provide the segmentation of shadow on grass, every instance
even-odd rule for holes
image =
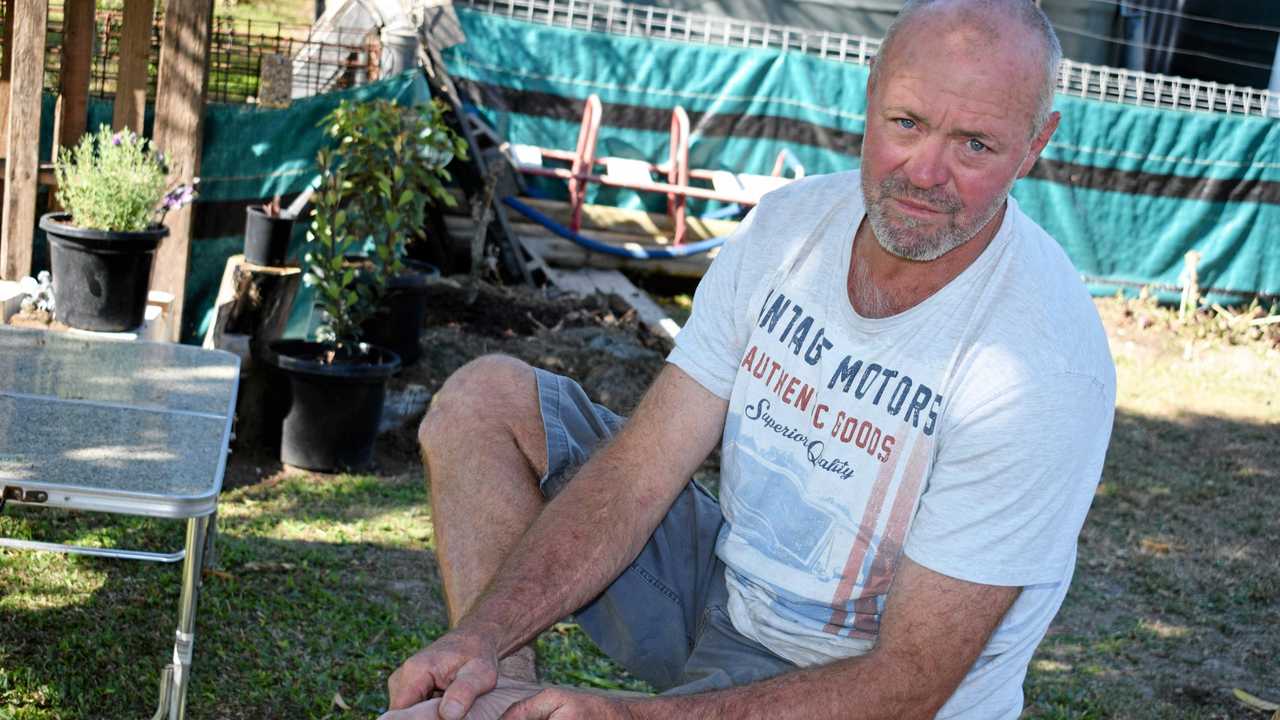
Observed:
[[[198,608],[193,677],[187,700],[192,718],[321,717],[334,712],[337,692],[352,709],[369,716],[386,706],[385,680],[397,664],[443,631],[445,620],[439,601],[435,562],[429,549],[405,550],[374,543],[276,540],[239,532],[240,527],[220,534],[218,569],[205,575]],[[180,587],[180,566],[0,550],[0,608],[0,716],[19,718],[134,718],[150,716],[157,699],[159,671],[171,656]],[[160,543],[157,521],[126,519],[125,524],[143,525],[124,535]]]
[[[1280,432],[1276,423],[1227,418],[1183,412],[1168,418],[1119,412],[1102,480],[1081,538],[1075,580],[1063,608],[1031,667],[1026,686],[1029,718],[1251,718],[1257,715],[1232,697],[1234,687],[1274,700],[1280,698],[1280,675],[1275,674],[1275,658],[1280,657],[1280,536],[1280,461],[1275,454]]]

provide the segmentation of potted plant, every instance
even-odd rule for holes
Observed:
[[[283,371],[289,380],[290,397],[282,428],[281,459],[285,464],[315,470],[363,469],[370,464],[382,411],[386,380],[401,367],[395,351],[364,342],[365,326],[386,300],[390,283],[405,271],[401,261],[405,235],[421,222],[424,202],[417,194],[423,191],[446,195],[440,179],[448,159],[463,151],[463,143],[443,128],[440,105],[405,109],[387,101],[357,104],[344,101],[321,124],[338,145],[318,153],[321,181],[313,197],[313,212],[307,239],[304,282],[315,289],[317,307],[322,319],[314,340],[284,340],[273,343],[267,361]],[[428,174],[436,184],[423,183]]]
[[[55,168],[58,202],[66,211],[44,214],[38,224],[49,240],[56,319],[70,327],[107,332],[127,331],[142,325],[154,252],[169,230],[162,223],[165,213],[189,202],[195,198],[195,187],[183,185],[165,192],[167,171],[162,153],[156,151],[150,142],[127,130],[114,133],[104,124],[96,133],[84,136],[74,148],[61,148]]]
[[[280,195],[275,195],[270,202],[259,205],[252,205],[246,208],[245,240],[244,249],[245,260],[250,263],[265,266],[280,266],[284,264],[292,235],[295,218],[281,210]]]
[[[345,209],[358,223],[357,233],[366,233],[365,253],[379,247],[386,248],[393,261],[384,294],[373,314],[361,323],[363,340],[395,351],[405,366],[415,363],[421,355],[419,340],[425,318],[428,283],[440,274],[436,266],[404,259],[407,241],[423,230],[433,200],[451,207],[457,203],[443,184],[450,178],[445,166],[455,157],[465,158],[466,144],[445,123],[445,106],[439,102],[408,108],[384,100],[338,109],[331,117],[329,133],[344,140],[342,145],[356,162],[350,164],[352,183],[374,189],[349,203]],[[383,224],[380,214],[393,205],[398,225],[393,227]],[[389,179],[385,174],[388,168],[394,169]]]

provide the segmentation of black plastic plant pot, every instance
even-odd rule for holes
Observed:
[[[440,271],[433,265],[420,261],[405,259],[402,263],[406,269],[390,279],[382,302],[377,313],[361,324],[362,339],[373,345],[387,348],[400,355],[403,367],[415,364],[421,358],[421,348],[419,340],[425,319],[429,283],[440,276]]]
[[[271,217],[259,206],[249,206],[246,210],[245,239],[244,250],[245,260],[250,263],[263,266],[284,266],[294,226],[294,218],[290,216]]]
[[[69,223],[69,212],[44,214],[38,224],[48,237],[56,319],[73,328],[105,332],[122,332],[137,329],[143,322],[153,259],[157,247],[168,234],[168,228],[161,225],[139,232],[112,232],[77,228]]]
[[[371,464],[384,403],[386,380],[399,369],[400,359],[391,351],[361,343],[361,352],[333,363],[323,362],[330,346],[305,340],[282,340],[271,344],[266,359],[289,379],[289,396],[283,422],[280,453],[282,463],[305,469],[325,472],[366,470]]]

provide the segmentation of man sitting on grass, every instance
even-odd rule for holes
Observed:
[[[1051,107],[1060,48],[1048,21],[1030,0],[919,0],[908,3],[890,30],[867,82],[866,124],[860,171],[805,179],[766,196],[725,246],[697,290],[693,313],[666,365],[629,421],[591,403],[574,382],[501,356],[477,359],[450,377],[421,425],[444,588],[453,629],[408,660],[390,677],[391,718],[459,718],[469,711],[507,718],[1017,718],[1023,706],[1022,683],[1030,658],[1065,596],[1073,572],[1078,534],[1100,474],[1114,413],[1115,373],[1098,315],[1064,252],[1008,195],[1014,180],[1026,176],[1058,125]],[[623,697],[514,683],[504,678],[531,679],[529,641],[567,614],[628,671],[665,691],[658,697]],[[718,442],[722,451],[719,500],[688,480]]]

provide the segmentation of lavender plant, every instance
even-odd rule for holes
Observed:
[[[156,150],[151,142],[128,130],[113,133],[108,125],[101,125],[96,133],[85,135],[75,147],[60,149],[55,169],[58,202],[70,213],[72,223],[79,228],[117,232],[134,232],[148,229],[163,222],[165,214],[192,201],[196,197],[195,185],[180,185],[166,191],[167,167],[163,153]]]

